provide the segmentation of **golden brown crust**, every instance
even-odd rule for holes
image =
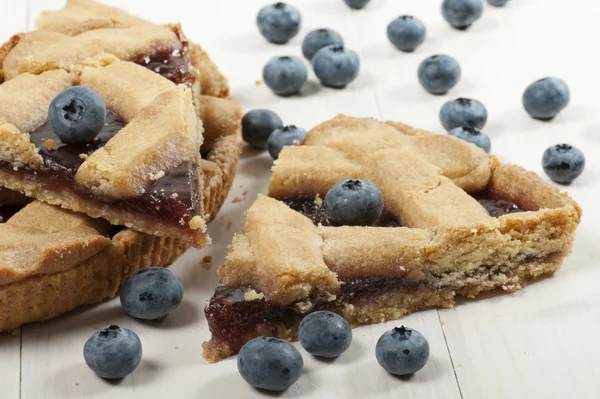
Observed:
[[[69,0],[64,8],[58,11],[46,11],[35,21],[38,27],[47,31],[57,32],[73,36],[89,31],[104,28],[126,28],[138,26],[157,26],[150,22],[134,16],[120,9],[106,6],[90,0]],[[217,97],[229,97],[229,89],[227,80],[207,54],[198,44],[190,43],[190,64],[199,71],[199,89],[202,95]],[[14,39],[12,45],[6,44],[7,51],[14,46],[18,39]]]
[[[150,234],[163,235],[185,239],[186,234],[199,248],[206,244],[205,223],[201,218],[202,199],[198,196],[198,215],[191,215],[189,226],[159,226],[153,218],[106,206],[88,197],[60,188],[49,187],[39,175],[19,174],[19,168],[26,166],[36,169],[43,165],[43,161],[27,132],[46,121],[49,103],[58,92],[73,84],[82,84],[91,88],[101,95],[109,109],[118,109],[129,123],[108,141],[106,145],[87,157],[76,172],[76,182],[103,197],[120,199],[140,196],[157,177],[182,164],[199,165],[202,139],[202,125],[197,117],[190,90],[183,85],[178,86],[141,66],[100,55],[98,59],[106,61],[107,67],[75,66],[73,74],[60,70],[45,72],[39,75],[23,74],[0,86],[0,105],[4,100],[6,107],[0,108],[0,160],[11,163],[13,170],[3,170],[0,180],[4,186],[44,201],[95,217],[105,218],[115,225],[125,225]],[[203,179],[201,175],[192,189],[201,194]],[[20,130],[7,121],[13,121],[27,130]],[[10,102],[11,97],[16,100],[18,107]]]
[[[57,11],[44,11],[36,20],[36,25],[41,29],[58,32],[73,36],[91,30],[102,28],[107,28],[128,27],[138,25],[149,24],[149,22],[134,16],[120,9],[111,7],[89,0],[68,0],[64,8]]]
[[[208,223],[214,219],[222,206],[228,194],[234,179],[237,165],[241,152],[243,143],[239,129],[236,133],[219,138],[215,140],[211,149],[203,161],[204,179],[204,191],[203,195],[204,203],[205,218]]]
[[[225,98],[221,98],[202,95],[197,104],[197,114],[203,123],[204,129],[204,140],[203,149],[210,149],[218,138],[234,134],[241,131],[241,125],[242,111],[239,102],[233,97]]]
[[[160,94],[148,105],[141,109],[139,113],[104,146],[93,153],[83,162],[77,171],[75,178],[78,183],[91,189],[94,193],[117,199],[140,196],[159,173],[163,174],[185,162],[199,163],[199,154],[202,129],[194,112],[190,89],[182,85],[177,88]]]
[[[158,49],[176,49],[182,46],[178,36],[170,27],[155,25],[140,25],[132,27],[115,29],[111,28],[104,28],[84,32],[76,36],[69,36],[61,33],[41,30],[23,34],[18,42],[6,56],[3,63],[3,69],[7,80],[12,79],[21,74],[27,72],[34,74],[39,74],[48,70],[63,69],[71,71],[74,66],[98,55],[104,53],[111,54],[122,60],[131,60],[141,55],[149,54]]]
[[[273,198],[259,197],[247,212],[243,233],[235,237],[219,273],[222,289],[245,287],[258,291],[272,305],[293,307],[298,314],[322,307],[335,309],[353,325],[386,321],[424,307],[452,305],[455,294],[472,297],[484,291],[500,288],[512,292],[524,286],[528,280],[553,273],[570,251],[582,211],[570,197],[549,185],[535,174],[513,165],[503,165],[474,146],[397,123],[381,123],[339,116],[309,131],[304,146],[285,147],[275,164],[269,189],[270,195],[285,199],[296,199],[317,194],[324,196],[329,188],[341,178],[366,178],[377,183],[384,195],[386,209],[403,227],[315,227],[310,220]],[[529,210],[492,218],[483,207],[462,189],[476,193],[485,189],[498,198],[512,201]],[[402,282],[401,290],[383,290],[361,300],[344,292],[345,284],[372,278]],[[287,319],[251,326],[238,341],[266,332],[293,339],[299,320]],[[235,353],[240,343],[229,342],[218,333],[204,346],[206,357],[213,361]],[[314,297],[313,292],[326,292],[329,296]],[[315,271],[332,278],[314,278]],[[300,252],[309,265],[297,259]],[[295,287],[311,287],[303,291]]]
[[[206,52],[202,49],[200,45],[194,43],[190,43],[190,58],[191,64],[197,68],[200,72],[200,78],[201,94],[216,97],[229,97],[229,88],[227,79],[222,74],[216,65],[210,58]]]

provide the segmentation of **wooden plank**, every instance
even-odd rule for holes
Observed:
[[[0,392],[2,392],[2,398],[12,399],[16,399],[20,397],[20,357],[21,337],[18,335],[0,334]]]
[[[570,46],[566,43],[575,36],[596,37],[600,32],[597,22],[600,12],[599,4],[586,0],[576,0],[569,5],[578,11],[577,23],[570,24],[566,35],[556,30],[551,21],[564,13],[564,7],[555,2],[533,0],[526,2],[512,2],[504,9],[490,9],[466,40],[474,45],[479,42],[478,52],[444,43],[444,48],[456,49],[463,62],[464,89],[452,93],[480,97],[491,113],[487,128],[492,137],[492,149],[503,161],[519,163],[543,175],[540,163],[542,153],[549,145],[566,142],[576,145],[589,155],[585,173],[573,185],[560,187],[574,197],[585,211],[572,253],[555,277],[535,283],[512,295],[499,295],[466,302],[440,314],[464,398],[557,398],[561,397],[596,398],[600,389],[600,370],[595,364],[600,352],[600,346],[595,343],[600,329],[600,297],[596,286],[600,276],[595,239],[600,218],[596,199],[600,193],[597,174],[600,162],[592,155],[600,151],[600,142],[596,133],[600,122],[600,116],[593,106],[600,86],[598,79],[588,79],[593,73],[596,56],[581,46]],[[547,75],[559,76],[567,82],[573,94],[570,105],[551,123],[541,123],[528,117],[521,107],[519,95],[530,82]],[[537,17],[543,7],[544,19]]]

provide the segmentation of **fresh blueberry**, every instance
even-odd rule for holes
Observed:
[[[452,57],[445,55],[436,55],[426,58],[420,65],[418,71],[418,79],[422,86],[429,92],[433,94],[445,94],[458,83],[461,77],[461,68],[457,61]]]
[[[248,341],[241,349],[237,358],[238,371],[247,383],[256,388],[264,389],[274,391],[284,391],[292,385],[299,379],[303,369],[303,358],[296,348],[288,342],[280,338],[263,336]]]
[[[299,326],[298,334],[300,343],[306,351],[316,356],[331,358],[337,357],[349,348],[352,341],[352,331],[346,320],[337,314],[329,311],[316,311],[304,317]]]
[[[547,77],[537,81],[528,86],[523,95],[522,100],[524,108],[530,116],[536,119],[545,120],[549,120],[555,117],[563,109],[568,105],[570,98],[570,93],[567,85],[562,79],[551,77]]]
[[[487,153],[489,153],[491,149],[491,142],[489,136],[485,133],[479,129],[474,127],[458,127],[449,131],[449,135],[453,136],[465,141],[473,144],[483,149]]]
[[[291,5],[282,2],[279,2],[263,7],[259,12],[257,16],[257,25],[262,35],[270,42],[278,44],[285,44],[299,32],[301,23],[301,15],[298,9]]]
[[[314,72],[323,85],[334,88],[343,88],[357,77],[360,69],[360,64],[358,56],[354,51],[345,49],[344,45],[330,45],[321,49],[313,56],[312,63]]]
[[[278,159],[280,153],[285,146],[294,145],[303,143],[307,133],[305,129],[299,128],[294,125],[290,125],[280,128],[279,128],[272,132],[267,141],[267,148],[273,159]]]
[[[140,362],[142,357],[142,346],[139,337],[131,330],[114,325],[112,325],[96,332],[86,343],[84,347],[84,358],[88,366],[99,376],[106,379],[120,379],[130,374],[136,369]]]
[[[279,95],[286,96],[294,94],[298,92],[307,80],[307,71],[305,66],[300,58],[293,56],[283,56],[279,57],[273,57],[265,66],[263,70],[263,79],[268,87],[274,92]]]
[[[324,201],[326,213],[329,218],[338,224],[343,225],[350,225],[367,226],[371,225],[381,216],[384,206],[383,196],[379,188],[373,183],[367,180],[347,179],[336,183],[328,192]]]
[[[442,14],[445,20],[453,27],[460,30],[465,30],[481,17],[483,10],[483,5],[481,0],[444,0],[442,4]]]
[[[141,319],[152,320],[159,320],[164,318],[181,304],[183,297],[183,286],[181,280],[170,270],[160,267],[152,267],[139,270],[132,274],[121,289],[120,296],[120,300],[123,307],[126,312],[133,317]]]
[[[559,144],[550,147],[544,152],[542,160],[542,165],[545,172],[554,182],[568,184],[575,180],[583,171],[585,166],[585,156],[581,150],[568,144]]]
[[[311,60],[318,50],[326,46],[335,44],[340,45],[344,45],[344,42],[342,38],[336,31],[329,29],[317,29],[309,32],[303,41],[302,48],[303,55],[309,60]]]
[[[428,341],[417,331],[403,326],[388,331],[381,336],[376,345],[376,358],[380,365],[387,371],[392,374],[401,376],[413,374],[423,368],[428,360],[430,351]]]
[[[243,139],[253,147],[259,149],[265,149],[267,146],[267,141],[272,132],[279,128],[283,127],[282,121],[277,114],[272,111],[264,109],[259,109],[250,111],[243,116],[242,121],[242,131]]]
[[[371,0],[344,0],[344,1],[350,8],[354,9],[359,10],[365,7],[370,1]]]
[[[460,98],[446,102],[441,108],[439,117],[442,124],[447,131],[451,130],[458,127],[475,127],[481,129],[485,126],[487,119],[487,111],[484,105],[480,102],[476,100],[465,98]]]
[[[99,134],[105,124],[106,114],[106,107],[104,102],[98,94],[89,88],[82,86],[73,86],[61,92],[51,101],[48,114],[50,124],[54,132],[63,142],[67,143],[76,144],[90,142]]]
[[[487,0],[489,4],[493,6],[500,7],[504,6],[509,0]]]
[[[412,16],[404,15],[393,20],[387,27],[387,37],[395,47],[404,52],[412,52],[425,40],[426,30],[425,25],[418,19]]]

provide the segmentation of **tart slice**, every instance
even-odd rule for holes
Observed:
[[[452,306],[456,295],[472,298],[484,291],[500,288],[510,292],[520,289],[531,279],[554,273],[569,253],[582,212],[575,202],[534,174],[514,165],[504,165],[475,146],[449,136],[434,135],[399,123],[386,123],[339,116],[314,128],[308,133],[304,145],[285,147],[274,166],[269,188],[269,197],[260,196],[247,212],[242,233],[235,237],[219,273],[220,283],[205,310],[212,336],[204,345],[204,356],[211,361],[217,361],[238,352],[244,343],[258,335],[272,335],[295,340],[299,321],[310,311],[325,309],[339,313],[353,326],[395,319],[420,309]],[[371,180],[382,191],[385,204],[383,215],[372,227],[340,226],[328,218],[322,200],[334,184],[347,178]]]
[[[0,195],[0,283],[0,332],[11,332],[26,323],[43,321],[82,305],[97,302],[115,295],[119,287],[129,275],[140,268],[150,266],[165,266],[173,262],[188,246],[186,241],[148,235],[112,226],[105,221],[70,212],[38,201],[29,202],[27,198],[3,191]],[[145,251],[138,251],[143,247]]]
[[[109,56],[100,56],[101,60],[114,63],[101,67],[80,66],[75,73],[60,69],[49,71],[36,75],[26,73],[0,85],[0,135],[2,142],[0,149],[0,185],[54,205],[106,220],[115,225],[122,225],[144,233],[188,240],[199,248],[207,244],[206,227],[202,205],[202,188],[203,176],[199,176],[198,169],[201,161],[199,150],[202,140],[202,125],[196,116],[190,89],[184,85],[177,85],[142,67],[128,62],[120,62]],[[83,144],[67,144],[58,137],[48,122],[48,107],[55,95],[74,85],[80,85],[92,89],[102,98],[108,111],[105,125],[94,140]]]

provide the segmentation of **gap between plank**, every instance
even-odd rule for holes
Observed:
[[[457,385],[457,386],[461,399],[464,399],[460,385],[457,375],[456,369],[451,353],[450,349],[442,322],[439,310],[436,309],[436,311],[444,339],[447,349],[448,353],[451,363]]]

